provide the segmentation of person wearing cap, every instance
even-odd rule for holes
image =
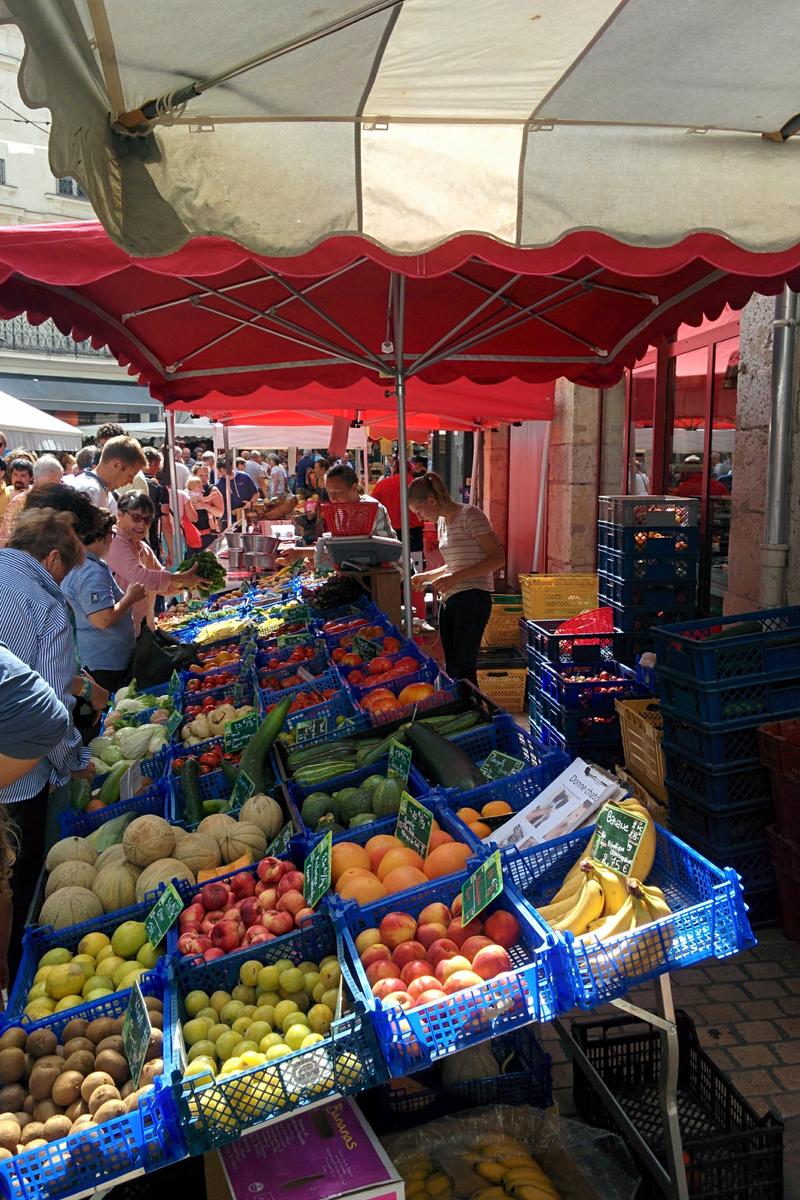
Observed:
[[[688,497],[701,497],[703,485],[703,462],[699,455],[689,455],[684,461],[676,466],[677,471],[683,476],[682,480],[672,491],[673,496]],[[728,496],[727,488],[712,476],[709,480],[708,494],[714,496]]]

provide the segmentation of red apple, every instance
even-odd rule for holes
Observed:
[[[383,979],[388,979],[398,978],[397,969],[393,963],[389,961],[378,961],[371,964],[366,970],[367,978],[371,986]]]
[[[294,890],[302,892],[304,884],[304,876],[302,872],[291,870],[284,874],[280,879],[277,886],[277,893],[279,897],[290,891]]]
[[[397,991],[381,997],[384,1007],[398,1007],[404,1010],[413,1007],[413,1001],[408,992],[402,991]],[[382,984],[388,981],[381,981]]]
[[[458,953],[458,948],[452,940],[444,938],[436,940],[428,948],[427,957],[434,967],[442,957],[451,957]]]
[[[402,968],[400,975],[407,988],[415,979],[430,977],[431,965],[425,960],[414,960],[405,964]]]
[[[255,892],[256,880],[254,875],[249,871],[245,871],[232,877],[230,883],[231,892],[239,899],[254,896]]]
[[[367,947],[361,955],[361,961],[365,968],[369,966],[374,962],[383,961],[390,961],[392,956],[388,948],[380,943],[376,943]]]
[[[450,975],[444,984],[445,992],[449,995],[471,988],[482,985],[484,981],[481,976],[470,970],[460,970]]]
[[[258,894],[259,903],[262,911],[267,911],[276,907],[278,896],[276,887],[271,885],[259,884],[264,890]]]
[[[242,941],[242,946],[247,946],[260,944],[274,939],[274,935],[268,931],[260,924],[253,924],[247,930]]]
[[[430,923],[442,924],[446,927],[449,923],[451,918],[451,910],[443,903],[436,902],[425,906],[418,916],[418,923],[422,925]]]
[[[426,948],[418,941],[412,940],[400,944],[393,952],[391,956],[398,969],[413,961],[425,959],[426,953]]]
[[[471,937],[480,935],[482,930],[482,924],[479,920],[475,919],[466,926],[462,925],[461,918],[455,918],[450,924],[447,931],[447,936],[460,947]]]
[[[479,949],[472,960],[472,970],[486,981],[498,975],[511,969],[511,964],[508,953],[505,948],[496,944],[490,944]]]
[[[220,948],[224,953],[228,953],[238,948],[244,935],[244,928],[241,923],[225,920],[215,925],[211,935],[212,946]]]
[[[267,884],[276,885],[284,873],[284,864],[280,859],[271,856],[266,857],[259,861],[256,869],[259,880]]]
[[[263,927],[276,936],[281,936],[289,932],[294,926],[294,919],[291,913],[284,911],[271,910],[264,913],[261,920]]]
[[[403,992],[405,989],[402,980],[396,977],[382,977],[374,982],[372,986],[373,995],[380,999],[397,992]]]
[[[229,892],[228,885],[222,882],[212,882],[203,886],[200,894],[200,898],[204,909],[208,912],[220,910],[224,908]]]
[[[408,985],[408,991],[414,1001],[417,1002],[419,996],[428,990],[438,990],[440,986],[439,981],[433,976],[429,974],[415,979]]]
[[[180,935],[178,942],[178,949],[180,954],[186,956],[202,955],[211,945],[211,941],[208,937],[192,932],[188,932]]]
[[[389,912],[380,923],[381,942],[393,950],[403,942],[413,940],[415,936],[417,924],[416,920],[408,914],[403,912]]]
[[[446,994],[441,988],[437,987],[428,989],[420,994],[415,999],[415,1007],[419,1007],[429,1003],[438,1002],[446,999]]]
[[[258,898],[253,895],[244,898],[240,904],[241,919],[244,926],[248,929],[252,926],[260,923],[263,910],[261,908],[258,902]]]
[[[506,949],[510,949],[520,938],[520,925],[516,918],[511,914],[502,910],[495,910],[484,922],[485,933],[495,943]]]
[[[447,930],[444,924],[437,922],[431,922],[418,925],[417,932],[417,941],[423,945],[426,949],[434,942],[447,936]]]
[[[492,945],[491,940],[483,935],[479,935],[468,938],[461,946],[461,953],[472,962],[476,953],[481,949],[486,946]]]
[[[205,951],[203,957],[208,962],[224,957],[224,951],[218,947],[211,947]]]
[[[287,912],[294,915],[306,907],[306,901],[301,892],[294,890],[290,890],[281,895],[277,902],[276,908],[278,912]]]
[[[462,971],[469,971],[471,968],[471,963],[465,956],[456,954],[451,957],[440,959],[435,968],[434,975],[440,981],[440,985],[444,985],[446,980],[453,974]]]

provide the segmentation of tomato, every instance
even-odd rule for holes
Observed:
[[[362,684],[365,677],[362,671],[355,669],[350,672],[347,678],[349,683],[357,686]]]
[[[344,666],[361,666],[363,661],[360,655],[353,653],[345,653],[339,661]]]
[[[331,657],[334,662],[340,663],[344,657],[345,653],[344,649],[338,647],[333,650]]]
[[[199,775],[207,775],[211,773],[211,769],[206,765],[200,765],[198,771]]]
[[[406,686],[399,694],[398,699],[401,705],[406,705],[419,702],[428,698],[434,694],[434,688],[432,684],[428,683],[414,683]]]
[[[401,642],[396,638],[391,636],[383,638],[383,647],[386,654],[398,652],[401,648]],[[382,631],[379,630],[378,637]]]
[[[405,674],[419,669],[419,661],[410,656],[403,656],[394,663],[394,669],[400,670]]]
[[[197,679],[192,679],[186,682],[186,688],[187,692],[195,692],[201,690],[201,680]]]
[[[173,765],[173,773],[178,773],[182,769],[186,762],[186,759],[182,757],[175,759]]]
[[[370,675],[379,675],[391,669],[392,663],[390,659],[380,655],[370,661],[367,668]]]
[[[378,687],[369,692],[366,697],[362,700],[362,705],[370,711],[373,711],[377,705],[386,700],[391,700],[396,706],[396,699],[393,693],[387,689],[382,687]]]
[[[209,767],[213,770],[217,768],[219,760],[215,754],[207,752],[200,756],[199,761],[200,765]]]
[[[397,711],[401,707],[395,697],[390,695],[386,697],[382,697],[374,704],[370,708],[370,712],[374,714],[376,713],[391,712]]]

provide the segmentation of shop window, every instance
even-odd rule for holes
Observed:
[[[628,453],[627,457],[628,465],[627,494],[651,494],[653,438],[656,392],[656,367],[654,363],[634,367],[630,374]]]

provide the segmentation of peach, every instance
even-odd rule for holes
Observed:
[[[314,918],[315,914],[315,910],[305,907],[295,914],[295,924],[297,928],[301,928]]]
[[[392,894],[407,891],[418,886],[427,885],[429,881],[425,874],[417,868],[409,866],[403,866],[395,868],[384,875],[382,881],[387,893]]]
[[[401,848],[404,844],[394,835],[390,835],[382,834],[380,835],[375,835],[367,841],[365,848],[369,856],[372,871],[376,872],[384,855],[390,850]]]
[[[370,946],[381,942],[381,935],[378,929],[373,927],[364,930],[358,934],[355,940],[355,946],[360,956],[366,948]]]
[[[452,940],[445,938],[434,941],[428,949],[427,957],[435,967],[441,957],[451,957],[458,953],[458,948]]]
[[[457,954],[449,958],[443,958],[439,960],[435,967],[434,974],[442,986],[453,973],[471,970],[471,964],[469,960],[462,955]]]
[[[495,943],[506,949],[510,949],[520,938],[520,925],[516,918],[511,914],[502,910],[495,910],[484,922],[485,933]]]
[[[380,961],[371,963],[366,969],[366,974],[368,980],[371,986],[382,979],[398,977],[398,968],[390,961]]]
[[[380,943],[376,943],[367,947],[360,956],[363,965],[366,967],[375,962],[384,961],[389,961],[392,957],[391,953],[387,947]]]
[[[462,897],[460,891],[454,899],[450,907],[451,914],[452,918],[459,917],[462,910]]]
[[[415,1003],[420,995],[426,991],[431,989],[436,990],[440,987],[439,981],[432,975],[428,974],[414,979],[408,986],[408,991]]]
[[[372,986],[372,992],[378,999],[382,999],[386,996],[405,990],[405,985],[399,977],[384,977],[374,982]]]
[[[381,942],[392,950],[396,949],[401,943],[415,939],[417,924],[416,920],[406,912],[394,911],[386,914],[380,924]]]
[[[496,944],[491,944],[478,950],[472,961],[472,970],[486,981],[498,975],[511,969],[511,964],[508,953],[505,948]]]
[[[482,931],[482,923],[477,918],[472,920],[467,926],[463,925],[460,918],[454,918],[448,927],[446,936],[456,943],[460,947],[469,937],[480,935]]]
[[[490,939],[482,935],[468,938],[461,946],[461,953],[473,962],[475,954],[482,948],[493,944]]]
[[[383,881],[390,872],[400,867],[412,867],[422,872],[423,860],[419,854],[407,847],[401,847],[388,851],[382,858],[377,870],[378,877]]]
[[[416,1008],[434,1002],[440,1002],[447,998],[445,993],[441,988],[437,987],[428,989],[417,996],[414,1002]]]
[[[482,977],[471,970],[461,970],[450,975],[446,981],[444,987],[446,994],[451,995],[467,989],[482,985],[484,981]]]
[[[434,923],[441,924],[446,927],[450,922],[451,916],[450,909],[444,903],[438,902],[434,902],[423,908],[418,917],[418,923],[422,925],[430,923]]]
[[[447,930],[445,925],[439,922],[429,922],[424,924],[419,924],[417,930],[417,939],[423,946],[427,948],[434,942],[447,936]]]
[[[290,912],[293,916],[306,907],[306,901],[301,892],[294,890],[289,890],[282,895],[277,901],[276,910],[279,912]]]
[[[431,966],[426,960],[413,960],[404,965],[400,973],[402,980],[407,987],[416,979],[430,976]]]
[[[421,960],[425,958],[426,948],[419,941],[411,940],[400,944],[391,954],[391,958],[400,969],[409,962],[416,960]]]
[[[404,1010],[413,1007],[414,1001],[407,991],[397,991],[381,997],[384,1006],[389,1007],[398,1007]]]

